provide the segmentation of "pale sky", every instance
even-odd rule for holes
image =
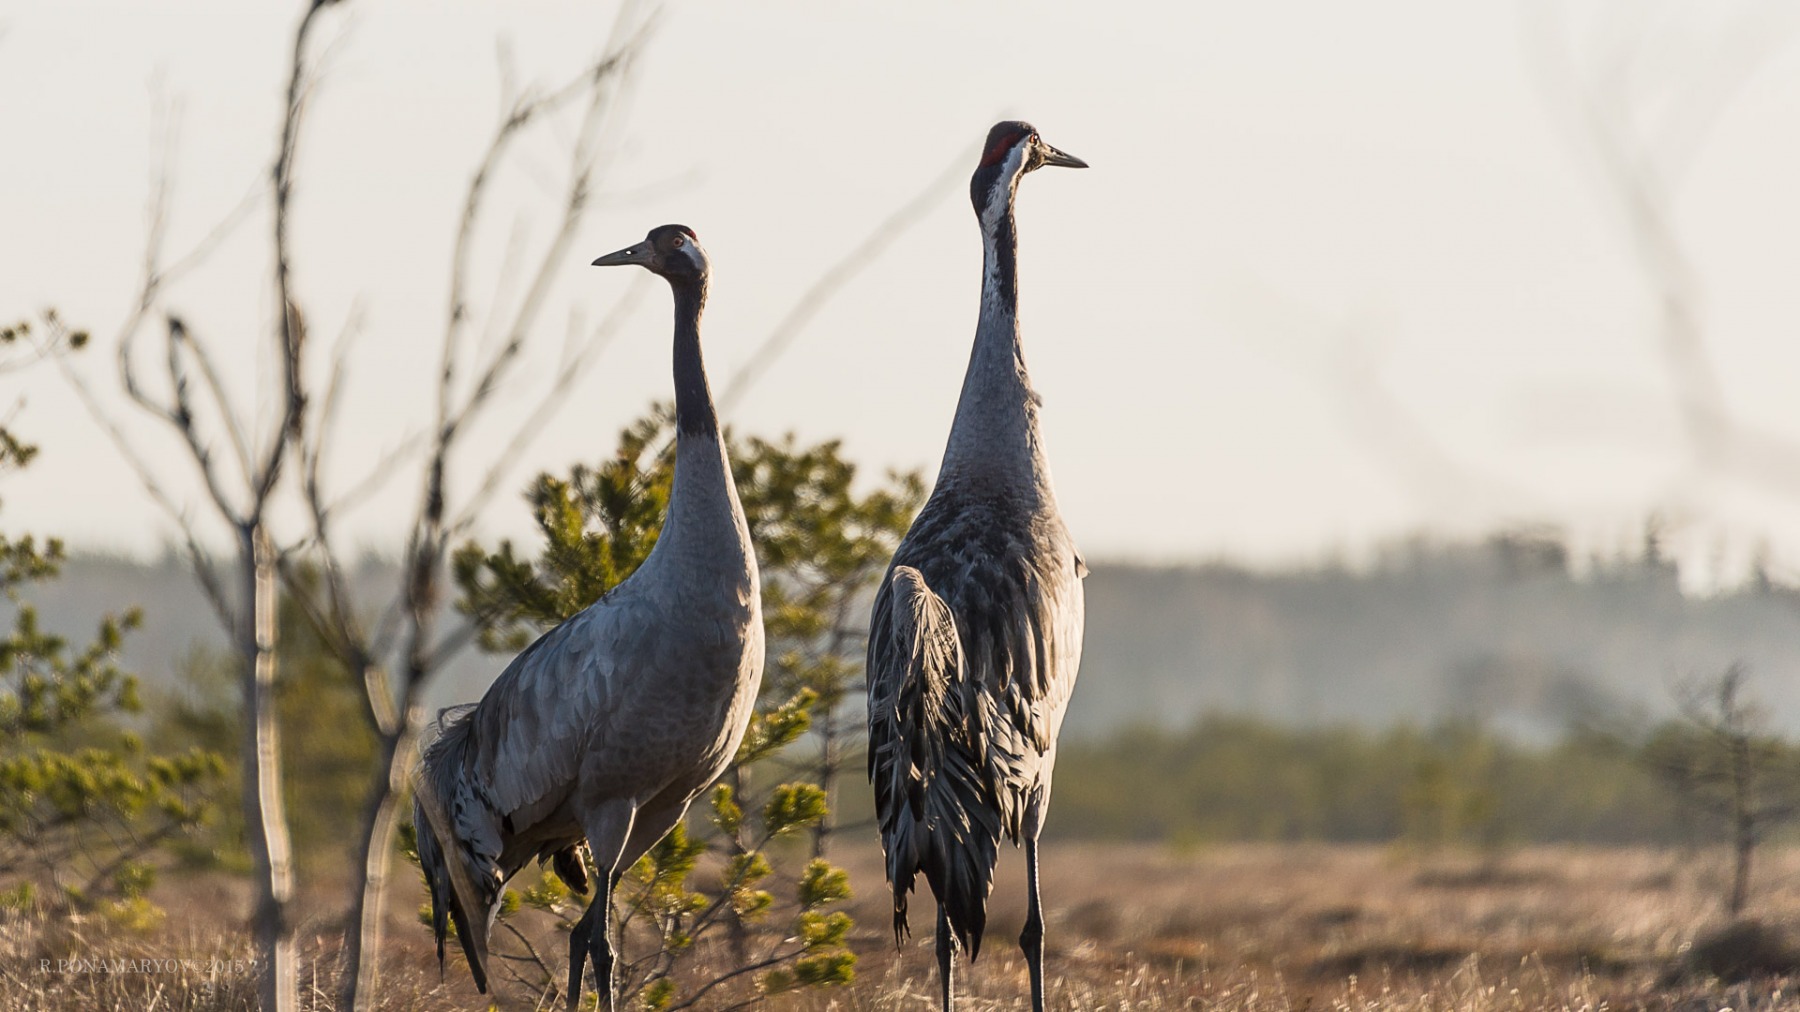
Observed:
[[[1692,150],[1671,190],[1681,247],[1692,266],[1704,342],[1731,417],[1765,441],[1800,438],[1800,33],[1779,4],[1389,0],[1260,3],[671,1],[645,52],[594,215],[582,226],[545,316],[544,341],[472,448],[493,452],[541,393],[570,313],[597,320],[638,278],[585,265],[670,220],[695,227],[716,272],[704,332],[714,389],[720,391],[803,290],[1004,117],[1022,117],[1093,168],[1038,172],[1020,190],[1022,324],[1064,512],[1091,558],[1284,560],[1349,555],[1418,530],[1471,535],[1503,524],[1548,523],[1601,551],[1630,543],[1650,512],[1674,517],[1676,546],[1701,582],[1769,542],[1782,571],[1800,577],[1800,455],[1694,480],[1649,286],[1606,178],[1584,140],[1581,91],[1601,96],[1614,127],[1672,130],[1663,163]],[[157,122],[177,123],[171,251],[184,250],[229,210],[270,164],[295,3],[43,1],[0,6],[0,316],[13,321],[51,304],[98,339],[79,363],[190,499],[197,491],[177,446],[122,404],[109,347],[137,283]],[[429,419],[455,215],[499,110],[503,40],[520,83],[561,83],[604,45],[613,4],[348,0],[325,16],[326,79],[309,112],[295,203],[296,288],[324,345],[358,306],[365,333],[351,367],[338,472],[346,483]],[[726,418],[741,431],[835,437],[865,466],[936,469],[976,320],[980,241],[963,183],[843,290]],[[6,530],[59,533],[79,545],[151,552],[171,531],[52,368],[0,374],[0,408],[45,454],[2,488]],[[621,424],[670,391],[668,293],[659,284],[507,482],[606,455]],[[168,302],[220,350],[241,403],[250,403],[271,314],[265,217],[256,217]],[[524,168],[505,175],[477,291],[488,292],[516,217],[541,242],[571,138],[567,129],[533,136]],[[347,521],[352,542],[393,546],[417,495],[410,471]],[[488,534],[528,534],[526,510],[509,490],[483,518]]]

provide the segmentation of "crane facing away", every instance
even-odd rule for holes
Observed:
[[[645,241],[593,261],[596,266],[638,264],[667,279],[675,295],[674,368],[677,434],[673,485],[663,526],[652,552],[633,574],[583,611],[548,632],[515,658],[478,703],[443,711],[421,761],[415,814],[419,854],[429,885],[440,964],[449,920],[453,920],[477,986],[487,992],[486,940],[506,881],[528,862],[549,859],[560,878],[581,893],[589,883],[579,847],[586,842],[601,877],[593,899],[571,933],[567,1008],[577,1007],[585,965],[591,958],[604,1009],[614,1002],[611,897],[621,875],[682,818],[691,802],[726,768],[742,739],[760,686],[765,654],[758,569],[702,363],[699,328],[709,277],[709,262],[692,229],[667,224],[651,231]]]
[[[1040,400],[1028,381],[1017,322],[1015,192],[1022,176],[1042,166],[1085,167],[1086,163],[1046,144],[1029,124],[1013,121],[993,126],[970,189],[985,245],[981,312],[965,380],[934,490],[899,547],[874,603],[868,651],[869,768],[894,902],[896,942],[908,932],[907,898],[922,871],[938,903],[936,945],[945,1011],[953,1007],[953,950],[960,944],[974,960],[980,950],[1000,835],[1024,843],[1028,871],[1028,915],[1020,941],[1029,965],[1034,1012],[1043,1011],[1043,917],[1040,908],[1037,840],[1048,806],[1057,737],[1076,678],[1083,636],[1085,565],[1058,512],[1038,422]]]

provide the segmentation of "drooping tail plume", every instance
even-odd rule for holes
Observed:
[[[414,782],[414,812],[418,855],[431,897],[433,926],[442,973],[448,925],[452,920],[478,990],[487,994],[487,913],[491,906],[462,857],[464,846],[456,831],[457,821],[451,814],[445,800],[454,796],[463,741],[468,729],[461,719],[472,707],[459,707],[444,711],[427,731],[421,749],[421,763]],[[478,919],[470,916],[471,911],[481,915]]]
[[[907,900],[918,872],[924,874],[956,934],[972,958],[979,952],[1001,829],[982,757],[987,753],[984,713],[960,675],[963,659],[954,617],[916,568],[896,566],[889,580],[887,611],[874,635],[885,635],[885,643],[871,643],[871,681],[880,683],[871,712],[871,764],[895,904],[894,925],[897,942],[908,933]]]

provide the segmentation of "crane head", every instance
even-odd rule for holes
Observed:
[[[971,182],[971,196],[978,213],[984,213],[991,207],[1009,204],[1016,181],[1025,174],[1045,166],[1086,168],[1087,162],[1047,144],[1031,124],[1021,121],[1004,121],[993,125],[984,146],[982,157]]]
[[[696,233],[686,225],[671,224],[653,228],[642,242],[595,259],[591,264],[597,266],[640,265],[672,282],[704,280],[709,270],[709,263],[705,252],[698,242]]]

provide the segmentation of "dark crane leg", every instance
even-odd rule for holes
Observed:
[[[952,1012],[954,1004],[953,991],[953,971],[955,940],[950,927],[945,907],[940,903],[939,907],[935,941],[938,964],[940,973],[942,1008],[944,1012]]]
[[[618,866],[636,814],[635,806],[610,806],[594,819],[588,832],[589,845],[602,878],[593,900],[571,933],[569,983],[566,995],[566,1010],[574,1012],[579,1006],[584,964],[591,960],[602,1011],[609,1012],[614,1008],[616,991],[613,973],[615,958],[611,937],[612,896],[623,871]]]
[[[591,960],[594,968],[596,988],[600,997],[600,1008],[609,1012],[614,1008],[614,990],[613,974],[614,954],[610,936],[612,894],[618,877],[606,873],[604,884],[599,887],[588,908],[571,933],[570,944],[570,967],[566,1009],[573,1012],[578,1008],[585,965]]]
[[[588,958],[591,937],[597,912],[609,904],[608,896],[610,891],[607,886],[601,885],[587,908],[570,933],[569,977],[565,993],[567,1009],[573,1010],[578,1003],[582,987],[582,981]]]
[[[1043,942],[1044,934],[1039,885],[1039,873],[1037,839],[1034,834],[1025,840],[1028,881],[1028,909],[1025,924],[1019,941],[1029,967],[1033,1012],[1044,1012],[1045,1004],[1043,973]]]

